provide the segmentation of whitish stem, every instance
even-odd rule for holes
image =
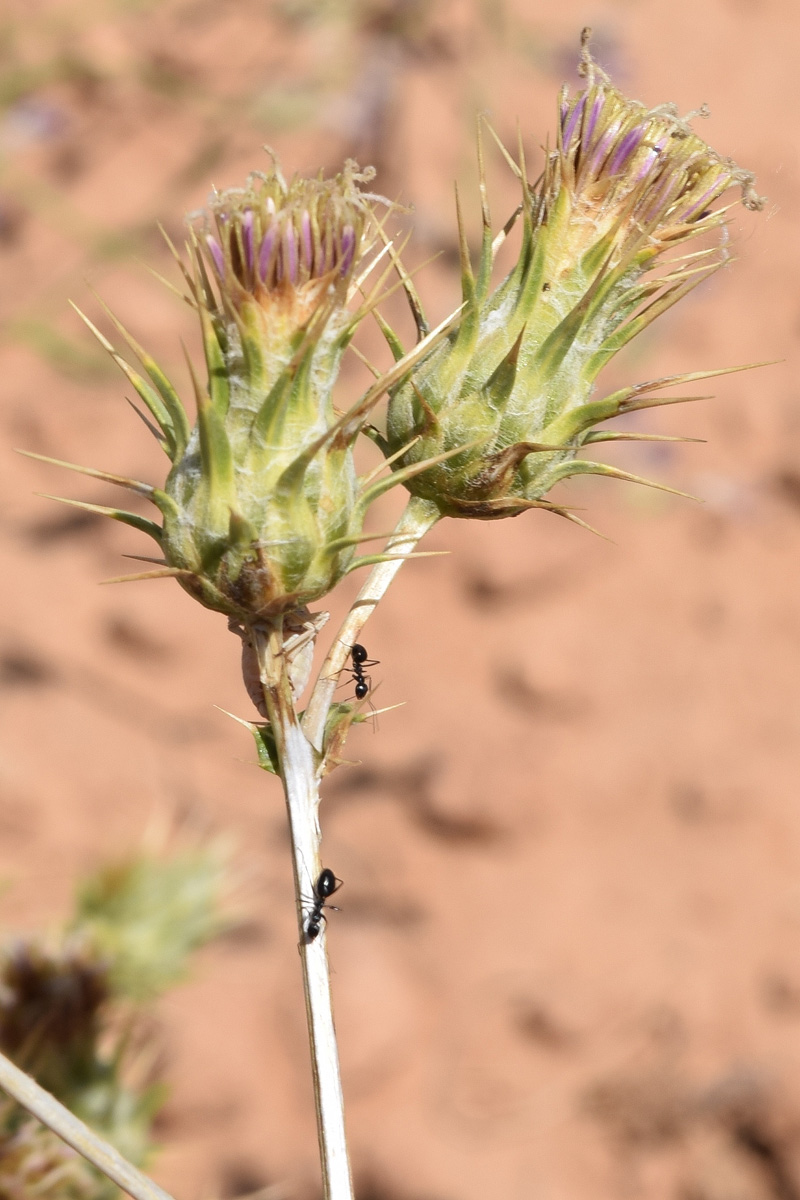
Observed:
[[[324,662],[303,718],[303,729],[307,739],[321,751],[326,718],[335,693],[338,677],[344,667],[352,646],[375,607],[383,596],[406,558],[399,557],[374,566],[338,633]],[[391,553],[402,556],[407,556],[439,517],[439,512],[431,503],[412,497],[397,525],[391,539]]]
[[[293,857],[296,909],[310,1045],[319,1143],[325,1200],[354,1200],[346,1142],[343,1097],[334,1024],[324,922],[320,933],[311,941],[306,936],[307,921],[314,895],[314,885],[321,872],[318,773],[326,717],[334,695],[336,679],[363,624],[418,541],[439,516],[434,507],[412,498],[391,539],[392,552],[400,557],[375,566],[346,619],[323,666],[302,727],[295,710],[281,626],[253,625],[249,632],[256,655],[266,709],[275,744],[286,799]]]
[[[251,631],[258,662],[270,725],[274,735],[287,806],[293,855],[296,907],[310,1045],[319,1143],[325,1200],[354,1200],[346,1142],[343,1099],[333,1016],[324,924],[317,938],[307,941],[305,930],[314,884],[320,873],[318,805],[319,801],[315,759],[312,747],[301,728],[294,708],[280,628],[266,629],[256,626]]]
[[[171,1196],[130,1163],[111,1145],[102,1139],[43,1088],[8,1059],[0,1053],[0,1085],[7,1093],[114,1183],[135,1200],[174,1200]]]

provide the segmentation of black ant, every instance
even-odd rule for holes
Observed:
[[[342,881],[335,876],[332,870],[326,868],[321,871],[313,887],[314,903],[306,923],[304,940],[306,944],[313,942],[319,934],[326,919],[323,909],[328,908],[336,911],[340,911],[334,906],[329,905],[324,902],[342,886]]]
[[[351,646],[352,676],[355,683],[355,699],[362,700],[366,698],[370,690],[371,680],[364,672],[364,668],[378,665],[380,660],[369,660],[366,648],[357,642]]]

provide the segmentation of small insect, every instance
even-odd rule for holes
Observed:
[[[323,868],[313,887],[314,902],[305,927],[305,941],[307,945],[317,938],[326,919],[323,909],[328,908],[339,912],[336,906],[329,905],[324,902],[341,887],[342,883],[329,868]]]
[[[361,700],[365,699],[369,692],[371,684],[370,677],[365,674],[364,668],[378,665],[379,660],[368,660],[368,653],[365,647],[357,642],[351,648],[352,676],[355,683],[355,693],[356,699]]]

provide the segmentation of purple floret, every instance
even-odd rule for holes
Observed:
[[[566,151],[568,149],[572,136],[577,124],[581,117],[585,107],[586,97],[584,93],[576,103],[568,119],[563,131],[563,136],[562,143]]]
[[[703,193],[698,200],[691,205],[682,215],[681,219],[684,221],[689,221],[697,214],[701,213],[706,207],[716,199],[718,195],[728,187],[732,181],[731,177],[726,174],[718,178],[714,185]]]
[[[354,257],[356,239],[355,238],[355,231],[352,226],[348,225],[343,228],[341,237],[340,260],[340,274],[343,276],[348,273],[352,265]]]
[[[263,282],[269,286],[269,282],[267,277],[274,250],[276,238],[276,231],[274,225],[267,230],[262,241],[259,256],[258,268],[260,277]]]
[[[220,245],[212,235],[206,235],[206,242],[218,274],[221,279],[224,275],[225,264],[223,251]]]
[[[640,125],[630,130],[619,142],[610,158],[607,168],[607,174],[616,175],[622,172],[639,146],[644,136],[644,128]]]
[[[667,143],[668,138],[662,137],[655,143],[649,146],[646,154],[642,156],[635,175],[635,182],[638,183],[642,182],[650,172],[654,163],[658,162]]]
[[[298,265],[297,238],[292,223],[287,223],[283,236],[283,275],[293,284],[297,283]]]
[[[304,210],[301,217],[300,234],[302,250],[302,260],[308,271],[309,275],[313,275],[313,243],[310,214]]]
[[[605,94],[599,91],[592,104],[583,133],[582,140],[583,146],[588,148],[591,142],[597,122],[605,101]]]
[[[248,273],[252,271],[254,256],[254,245],[253,241],[254,233],[254,215],[252,209],[246,209],[242,217],[241,224],[241,231],[245,262]]]

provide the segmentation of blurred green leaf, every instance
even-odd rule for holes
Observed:
[[[153,998],[185,976],[189,954],[221,933],[229,922],[222,916],[220,904],[226,875],[225,855],[216,847],[182,851],[168,858],[140,855],[122,864],[103,868],[86,881],[79,891],[73,930],[84,935],[108,960],[111,987],[115,992],[139,1003]]]

